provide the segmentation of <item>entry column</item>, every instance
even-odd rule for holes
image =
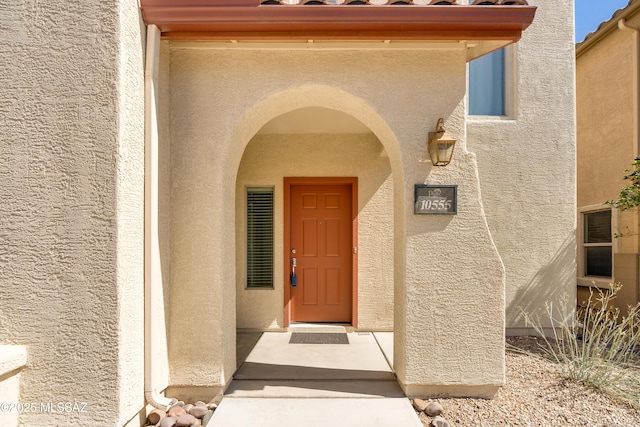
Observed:
[[[445,168],[430,170],[429,181],[458,185],[458,213],[454,215],[415,215],[412,208],[404,211],[404,226],[405,234],[396,233],[399,240],[396,264],[394,366],[400,385],[409,397],[459,396],[492,397],[505,382],[504,341],[505,309],[505,276],[503,264],[488,228],[481,201],[476,161],[473,155],[464,151],[459,151],[450,165]],[[408,177],[405,181],[405,206],[413,206],[413,183]]]

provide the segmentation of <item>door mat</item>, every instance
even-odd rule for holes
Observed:
[[[346,333],[313,333],[293,332],[290,339],[289,344],[349,344],[348,338]]]

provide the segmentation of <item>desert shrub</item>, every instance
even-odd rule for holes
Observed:
[[[620,289],[620,285],[613,285],[611,290],[592,292],[585,306],[575,309],[575,303],[569,303],[568,298],[561,299],[555,306],[552,302],[546,303],[544,312],[535,314],[522,313],[526,321],[542,338],[543,351],[560,365],[563,376],[600,390],[623,400],[640,409],[640,368],[639,364],[640,348],[640,304],[630,308],[625,315],[621,315],[619,309],[613,308],[613,300]]]

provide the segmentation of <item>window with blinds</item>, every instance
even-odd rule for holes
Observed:
[[[247,288],[273,288],[274,228],[274,193],[273,188],[259,187],[252,187],[247,189]]]

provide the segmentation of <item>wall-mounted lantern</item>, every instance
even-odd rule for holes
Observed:
[[[444,121],[441,117],[437,122],[436,127],[436,132],[428,132],[428,150],[433,166],[445,166],[449,164],[452,158],[453,153],[456,140],[452,138],[445,132],[444,125]]]

